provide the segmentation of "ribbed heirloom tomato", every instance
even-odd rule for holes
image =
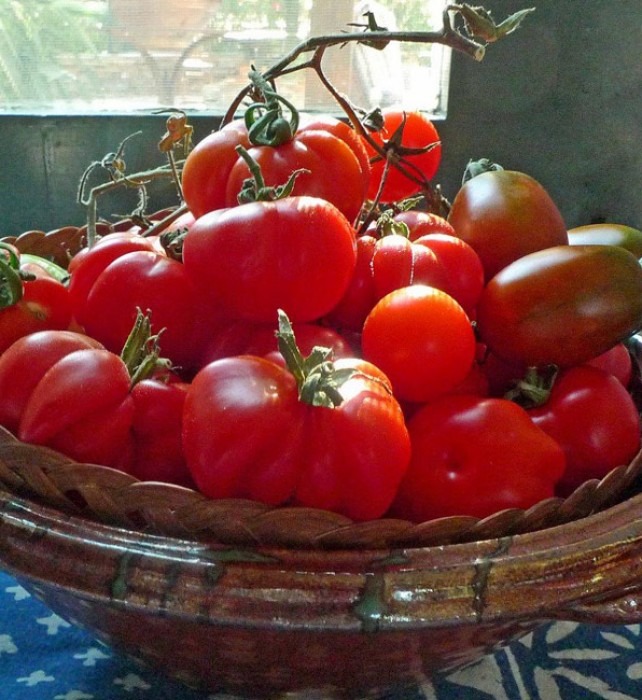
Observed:
[[[314,196],[332,202],[352,223],[359,213],[365,198],[370,175],[364,148],[352,129],[342,122],[327,117],[303,124],[290,139],[273,146],[253,144],[244,121],[239,119],[210,134],[198,143],[190,153],[183,167],[182,184],[186,203],[197,218],[210,211],[238,205],[239,193],[250,174],[248,167],[235,149],[239,145],[244,147],[261,168],[266,184],[274,187],[286,182],[294,171],[304,169],[296,179],[293,194]]]
[[[281,349],[292,371],[263,358],[247,355],[217,360],[203,367],[193,380],[186,399],[183,427],[183,441],[187,462],[196,484],[204,494],[214,498],[247,498],[273,505],[295,505],[327,509],[360,521],[380,517],[389,507],[410,458],[410,444],[401,408],[393,396],[387,379],[377,368],[364,361],[348,358],[329,363],[322,353],[315,362],[304,363],[301,357],[292,361],[287,349]]]
[[[141,478],[191,484],[182,451],[181,440],[182,411],[187,385],[157,373],[155,356],[147,366],[149,377],[139,364],[146,356],[145,339],[149,337],[149,329],[141,328],[146,335],[135,340],[133,353],[124,352],[122,357],[107,350],[95,339],[80,333],[54,330],[33,333],[18,340],[0,356],[0,423],[25,442],[51,447],[76,460],[117,468]]]
[[[293,322],[309,322],[320,318],[331,310],[347,290],[356,262],[356,233],[345,217],[333,204],[316,197],[302,196],[266,201],[259,201],[210,212],[197,219],[188,232],[183,242],[183,262],[186,272],[213,313],[227,314],[230,318],[256,322],[273,322],[279,308],[283,308]]]

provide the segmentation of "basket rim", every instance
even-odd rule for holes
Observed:
[[[503,510],[485,518],[453,516],[420,523],[387,517],[358,523],[338,513],[299,506],[270,506],[245,499],[211,499],[190,488],[158,482],[145,482],[121,471],[100,465],[80,464],[50,448],[23,443],[0,425],[0,488],[10,495],[52,508],[64,515],[145,535],[150,534],[198,543],[227,546],[273,546],[291,549],[307,548],[332,550],[353,549],[419,548],[460,544],[527,535],[586,520],[622,503],[632,485],[642,474],[642,448],[629,464],[613,469],[604,479],[587,481],[566,498],[552,498],[538,503],[526,510],[516,509]]]

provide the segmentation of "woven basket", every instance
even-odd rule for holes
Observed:
[[[212,500],[193,490],[169,484],[139,481],[125,473],[98,465],[80,464],[50,449],[23,443],[0,427],[0,487],[18,496],[30,498],[69,514],[138,531],[231,545],[267,545],[291,548],[314,548],[337,549],[434,546],[511,536],[564,524],[603,510],[627,498],[642,480],[642,450],[630,464],[615,468],[604,479],[587,481],[568,497],[547,499],[526,510],[516,509],[505,510],[483,519],[467,516],[442,518],[418,524],[398,519],[385,518],[364,522],[355,522],[344,516],[323,510],[299,507],[273,507],[247,500],[231,499]],[[13,243],[22,251],[47,257],[64,266],[84,244],[86,229],[69,226],[49,232],[31,231],[5,240]],[[99,234],[127,227],[128,221],[115,225],[99,224]]]

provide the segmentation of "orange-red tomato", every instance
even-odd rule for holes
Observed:
[[[421,152],[409,153],[402,156],[401,166],[420,181],[427,182],[434,177],[441,161],[441,145],[436,127],[433,122],[420,112],[407,112],[392,109],[383,111],[384,125],[381,131],[372,133],[371,136],[378,145],[385,146],[404,122],[400,145],[405,149],[428,149]],[[393,202],[409,197],[421,191],[421,185],[409,178],[392,164],[388,169],[384,186],[381,192],[380,202]],[[371,145],[364,141],[371,158],[371,172],[368,199],[374,199],[380,188],[386,164],[378,155]]]
[[[365,320],[362,336],[362,347],[364,358],[378,366],[389,378],[396,396],[404,401],[415,402],[427,401],[452,389],[465,379],[472,367],[475,356],[476,344],[471,322],[462,307],[448,294],[435,288],[423,285],[413,285],[390,292],[378,302]]]

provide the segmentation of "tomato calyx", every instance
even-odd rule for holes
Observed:
[[[0,308],[7,308],[13,306],[21,300],[23,295],[22,280],[18,270],[12,267],[9,263],[4,260],[0,259]]]
[[[299,122],[299,113],[294,105],[276,91],[265,79],[260,72],[253,68],[249,75],[250,79],[258,92],[262,95],[263,100],[252,103],[247,109],[244,115],[245,124],[248,130],[248,136],[251,143],[257,146],[264,146],[277,147],[292,140],[298,128]],[[290,118],[286,119],[283,115],[282,105],[285,105],[290,113]]]
[[[292,326],[287,315],[284,311],[278,310],[278,329],[276,333],[278,348],[284,359],[287,367],[297,382],[299,400],[312,406],[321,406],[334,409],[344,401],[339,388],[357,372],[352,368],[337,369],[332,360],[333,352],[331,348],[315,346],[308,356],[304,357],[298,348]]]
[[[138,383],[152,376],[157,376],[162,380],[163,376],[167,376],[171,366],[170,359],[160,357],[160,349],[159,340],[162,330],[156,334],[151,334],[151,324],[150,313],[144,314],[138,308],[134,325],[123,347],[120,356],[126,366],[131,378],[130,390]]]
[[[505,398],[514,402],[526,409],[536,408],[545,405],[549,398],[559,372],[559,368],[555,365],[550,365],[543,367],[528,367],[523,378],[516,382],[515,386],[504,395]]]
[[[476,160],[470,159],[464,171],[462,178],[462,185],[477,176],[485,172],[504,170],[503,166],[487,158],[483,158]]]
[[[235,149],[238,154],[247,164],[251,174],[251,177],[244,180],[243,185],[237,196],[238,204],[242,204],[260,201],[274,201],[285,198],[291,195],[297,178],[300,174],[310,172],[306,169],[302,168],[296,170],[291,174],[286,183],[276,186],[269,186],[266,184],[259,164],[242,145],[238,145]]]
[[[375,223],[376,238],[382,238],[389,235],[401,235],[408,239],[410,238],[410,228],[406,223],[395,218],[400,213],[412,210],[422,201],[423,197],[410,197],[397,203],[392,207],[386,208],[381,211],[378,216]]]
[[[386,236],[393,235],[400,235],[408,239],[410,238],[410,230],[407,224],[403,222],[395,220],[393,210],[387,209],[382,212],[376,221],[375,228],[376,236],[380,239]]]
[[[20,269],[20,255],[12,245],[4,242],[0,242],[0,309],[7,308],[13,306],[22,300],[24,293],[23,282],[35,279],[35,275]]]
[[[160,243],[168,258],[169,258],[182,262],[183,256],[183,245],[185,237],[189,231],[189,227],[180,227],[182,228],[164,232],[160,234]]]

